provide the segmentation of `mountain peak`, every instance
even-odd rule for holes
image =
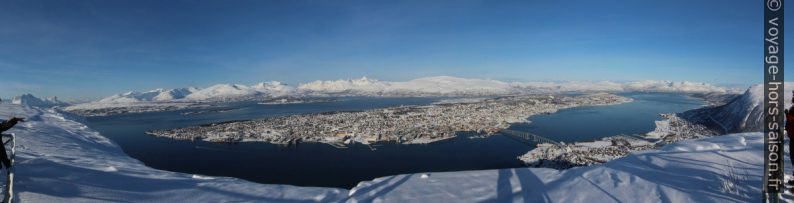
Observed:
[[[43,99],[37,97],[31,94],[27,93],[12,98],[11,103],[14,104],[28,106],[47,107],[60,106],[64,106],[69,105],[65,102],[60,101],[55,97],[51,97]]]

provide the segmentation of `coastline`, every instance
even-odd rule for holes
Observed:
[[[617,135],[605,137],[595,141],[577,142],[560,146],[548,144],[540,144],[534,149],[516,158],[522,161],[530,167],[542,168],[565,169],[581,166],[586,166],[603,163],[626,156],[634,152],[657,149],[671,143],[685,140],[689,140],[720,135],[721,133],[700,124],[694,123],[680,117],[676,114],[660,114],[664,119],[660,121],[655,121],[656,128],[650,132],[635,136],[627,135]]]
[[[527,122],[530,116],[545,113],[553,113],[561,109],[585,106],[613,105],[634,101],[630,98],[606,93],[599,93],[577,96],[555,95],[525,95],[483,100],[478,102],[434,104],[419,106],[395,107],[354,112],[332,112],[297,115],[259,120],[210,124],[173,129],[146,131],[150,135],[185,140],[199,139],[214,142],[241,142],[258,141],[279,144],[287,144],[301,142],[317,142],[336,145],[354,142],[365,144],[383,141],[394,141],[404,144],[425,144],[456,137],[456,132],[473,131],[489,135],[508,127],[514,123]]]

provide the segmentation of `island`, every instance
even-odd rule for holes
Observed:
[[[202,140],[214,142],[234,142],[259,141],[280,144],[287,144],[301,142],[318,142],[331,144],[337,146],[354,142],[366,144],[377,142],[395,142],[405,144],[429,143],[455,137],[458,131],[473,131],[489,135],[496,133],[510,126],[511,123],[526,122],[528,117],[539,114],[556,112],[561,109],[582,106],[611,105],[633,101],[632,99],[608,93],[597,93],[582,95],[543,94],[503,96],[472,102],[449,103],[415,106],[403,106],[351,112],[330,112],[288,116],[255,120],[223,122],[182,128],[153,130],[145,133],[155,136],[186,140]]]

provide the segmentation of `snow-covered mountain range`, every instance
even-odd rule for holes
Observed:
[[[197,89],[196,91],[192,91],[189,95],[185,96],[186,100],[197,101],[231,100],[243,99],[253,97],[274,97],[287,96],[294,92],[294,88],[277,81],[273,81],[269,82],[262,82],[250,86],[235,84],[221,84],[215,85],[202,89]]]
[[[220,101],[241,99],[258,96],[265,97],[276,97],[288,95],[294,92],[294,88],[276,81],[271,82],[264,82],[249,86],[237,84],[220,84],[201,89],[193,87],[170,89],[158,89],[142,92],[132,91],[120,94],[113,95],[96,101],[98,103],[126,103],[149,102],[178,102],[201,101]]]
[[[182,99],[194,92],[198,91],[198,89],[190,87],[192,88],[163,89],[157,89],[144,92],[140,92],[132,91],[124,93],[113,95],[99,100],[96,102],[107,103],[127,103],[149,101],[172,101]]]
[[[157,89],[143,92],[133,91],[114,95],[91,102],[82,103],[66,107],[66,110],[73,111],[80,111],[102,109],[134,108],[142,111],[148,111],[170,109],[186,108],[197,102],[210,102],[229,101],[252,100],[290,96],[295,92],[294,87],[291,87],[277,81],[264,82],[248,86],[237,84],[219,84],[204,88],[197,88],[193,87],[169,89]]]
[[[641,81],[620,83],[608,81],[539,82],[508,82],[486,79],[473,79],[443,76],[420,78],[402,82],[382,81],[364,77],[359,79],[319,81],[308,82],[294,87],[275,81],[259,83],[253,85],[227,84],[219,84],[204,88],[196,88],[158,89],[142,92],[133,91],[114,95],[86,104],[79,105],[71,108],[85,108],[115,104],[123,104],[149,102],[191,102],[252,100],[282,97],[329,96],[486,96],[519,93],[562,92],[584,92],[607,91],[613,92],[636,91],[663,92],[728,92],[734,90],[704,83],[661,81]]]

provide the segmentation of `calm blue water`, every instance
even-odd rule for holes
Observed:
[[[535,147],[506,136],[498,135],[480,139],[468,139],[473,133],[463,132],[455,139],[424,145],[408,145],[384,143],[376,146],[354,145],[342,150],[320,143],[302,143],[295,146],[285,146],[256,142],[229,144],[194,141],[182,141],[155,137],[144,134],[146,130],[183,127],[208,123],[318,112],[362,110],[392,106],[429,104],[440,98],[347,98],[334,102],[299,104],[263,105],[252,102],[233,103],[207,110],[187,110],[119,115],[88,118],[89,126],[116,142],[126,153],[151,167],[164,170],[215,176],[231,176],[262,183],[351,188],[361,181],[389,175],[408,173],[468,170],[520,167],[522,163],[515,158]],[[610,135],[647,132],[653,129],[653,121],[660,119],[657,113],[679,112],[701,106],[702,102],[682,95],[672,94],[651,94],[636,93],[625,95],[635,98],[635,102],[611,106],[574,108],[549,115],[533,116],[531,124],[515,125],[511,128],[529,131],[561,141],[573,141],[590,140]],[[182,115],[187,112],[200,112],[195,114]],[[567,123],[576,123],[576,127],[571,127]]]
[[[627,93],[620,95],[634,98],[633,102],[618,105],[585,107],[580,107],[562,110],[552,114],[531,116],[529,124],[514,124],[511,129],[530,132],[559,141],[567,142],[596,140],[607,136],[625,134],[629,135],[646,133],[655,129],[655,120],[661,120],[660,113],[677,113],[701,107],[704,103],[701,99],[693,98],[683,94],[663,93]]]

